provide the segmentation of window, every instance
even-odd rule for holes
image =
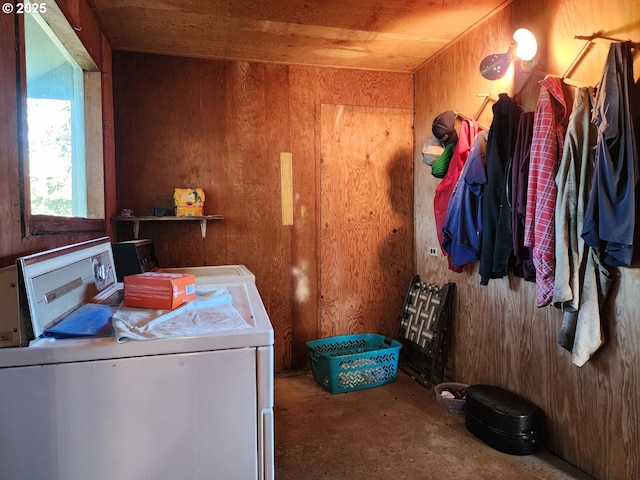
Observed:
[[[63,227],[65,218],[104,219],[104,206],[102,158],[102,124],[100,71],[55,4],[48,1],[46,11],[21,15],[24,20],[24,59],[26,83],[26,97],[23,107],[26,118],[26,137],[23,145],[24,155],[23,175],[24,211],[31,234],[49,233],[53,230],[67,230]],[[55,227],[46,227],[47,220],[55,222]],[[73,230],[82,230],[75,221]]]

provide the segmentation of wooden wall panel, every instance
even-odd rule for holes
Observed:
[[[292,311],[292,368],[300,368],[308,364],[308,353],[305,341],[319,338],[320,330],[318,311],[319,293],[319,243],[318,238],[319,192],[319,166],[316,141],[318,100],[322,87],[318,80],[321,69],[291,66],[290,71],[290,124],[291,148],[293,158],[294,220],[292,240],[292,297],[291,301]]]
[[[320,185],[321,150],[320,119],[323,105],[354,105],[411,109],[413,104],[412,75],[296,66],[290,66],[291,145],[294,163],[294,221],[292,243],[293,316],[292,331],[292,367],[297,368],[308,365],[308,354],[304,342],[321,337],[319,319],[320,285],[319,281],[320,245]],[[406,259],[413,256],[412,244],[406,253]],[[413,228],[410,223],[406,228]]]
[[[318,70],[321,88],[319,92],[319,104],[339,104],[399,108],[413,108],[413,87],[410,75],[400,73],[374,72],[355,70],[345,70],[327,68]]]
[[[104,200],[105,208],[105,218],[108,219],[117,214],[115,159],[114,122],[113,87],[112,62],[112,55],[111,48],[105,36],[102,34],[102,65],[101,69],[102,77],[102,106],[103,122],[102,126],[103,146],[104,182],[104,188],[105,196]],[[107,221],[106,224],[106,232],[111,238],[115,238],[113,231],[113,225]]]
[[[571,363],[571,355],[555,344],[562,313],[553,307],[535,308],[535,285],[510,275],[503,279],[491,280],[488,286],[480,286],[477,264],[469,265],[459,274],[449,271],[445,258],[428,255],[429,247],[437,245],[433,208],[433,197],[438,181],[421,161],[420,146],[429,136],[432,119],[441,111],[456,110],[472,117],[479,112],[486,94],[494,98],[502,92],[513,94],[525,87],[519,100],[525,109],[533,111],[539,90],[537,81],[547,73],[563,75],[585,43],[573,37],[598,31],[615,38],[640,42],[640,2],[624,0],[602,2],[595,0],[531,1],[515,0],[512,5],[466,35],[416,72],[415,216],[417,273],[429,281],[441,283],[451,281],[457,284],[452,345],[453,351],[447,370],[449,378],[468,383],[491,383],[507,388],[528,398],[541,407],[547,415],[547,447],[598,479],[635,479],[640,471],[640,433],[639,428],[640,394],[637,380],[640,376],[640,333],[636,298],[640,279],[638,268],[621,269],[616,299],[605,308],[603,325],[607,342],[585,366],[577,367]],[[525,73],[510,71],[504,79],[492,83],[479,76],[478,65],[486,54],[505,51],[511,33],[520,25],[529,28],[537,35],[541,54],[531,78]],[[610,41],[596,39],[587,52],[571,71],[569,77],[577,82],[594,85],[600,79]],[[480,123],[490,126],[493,101],[481,110]],[[640,77],[637,55],[635,56],[636,80]]]
[[[289,151],[288,72],[287,67],[239,63],[230,64],[230,74],[227,78],[227,85],[232,87],[231,101],[228,105],[229,128],[226,140],[228,157],[219,160],[226,163],[227,180],[235,193],[225,200],[235,219],[235,224],[228,224],[229,231],[226,239],[228,263],[244,262],[256,275],[259,290],[274,326],[277,347],[276,368],[283,369],[291,364],[291,226],[282,226],[280,202],[280,152]],[[223,177],[219,179],[221,189],[229,188]]]
[[[15,246],[20,240],[18,149],[18,133],[17,124],[18,116],[16,70],[16,53],[15,42],[16,36],[15,23],[16,19],[11,15],[2,14],[0,18],[0,80],[0,144],[0,169],[6,179],[0,191],[0,229],[3,233],[0,237],[0,267],[12,263],[15,259],[13,255]]]
[[[412,273],[412,258],[406,253],[411,251],[412,237],[411,180],[412,110],[364,107],[347,107],[343,105],[323,105],[321,111],[321,252],[320,256],[321,268],[321,337],[357,333],[376,333],[395,336],[398,330],[398,315],[401,310],[407,283]]]

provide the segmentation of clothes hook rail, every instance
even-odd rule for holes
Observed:
[[[622,40],[618,38],[611,37],[604,35],[602,31],[592,33],[591,35],[575,35],[574,38],[576,39],[589,41],[590,42],[596,39],[600,39],[607,40],[615,42],[623,42],[630,41],[632,48],[640,49],[640,43],[636,42],[632,42],[628,39],[626,40]]]
[[[471,117],[464,114],[458,111],[454,111],[455,116],[461,119],[461,120],[465,120],[476,123],[482,130],[487,130],[487,128],[478,121],[477,117]]]
[[[583,57],[587,51],[592,45],[593,38],[589,38],[582,36],[575,36],[576,39],[581,39],[586,41],[578,53],[570,64],[563,73],[561,78],[564,79],[568,77],[578,63]],[[593,33],[591,37],[597,34]]]

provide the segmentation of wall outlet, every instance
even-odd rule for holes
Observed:
[[[434,256],[438,256],[438,252],[436,247],[430,247],[429,250],[429,255]]]

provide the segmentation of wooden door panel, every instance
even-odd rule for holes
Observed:
[[[321,105],[321,272],[321,310],[320,329],[322,337],[352,333],[380,333],[396,336],[398,327],[398,316],[402,303],[406,285],[412,270],[413,253],[412,114],[411,110],[337,105]]]

